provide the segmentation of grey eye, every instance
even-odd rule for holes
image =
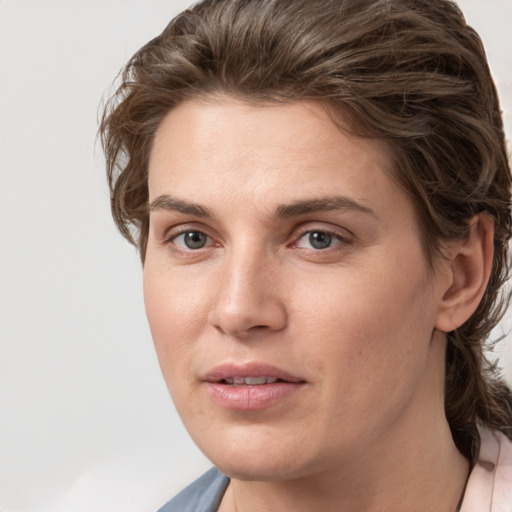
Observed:
[[[313,231],[307,234],[309,245],[315,249],[321,250],[325,249],[331,246],[332,242],[332,235],[326,232],[318,231]]]
[[[181,246],[187,249],[200,249],[206,246],[208,241],[208,237],[206,234],[199,231],[189,231],[181,234],[176,237],[174,241],[178,246]]]

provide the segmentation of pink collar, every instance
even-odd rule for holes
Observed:
[[[478,460],[471,472],[467,485],[464,498],[460,512],[512,512],[512,442],[502,433],[479,428],[481,439],[481,446]]]

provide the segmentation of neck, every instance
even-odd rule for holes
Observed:
[[[356,456],[352,455],[340,461],[339,465],[322,473],[290,481],[244,481],[232,479],[218,512],[262,512],[278,510],[293,510],[297,512],[309,512],[317,510],[328,512],[379,512],[383,510],[429,512],[455,512],[469,471],[469,463],[456,448],[444,412],[443,374],[440,378],[427,380],[417,394],[416,398],[392,426]],[[443,342],[438,349],[445,350]]]

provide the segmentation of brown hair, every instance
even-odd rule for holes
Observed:
[[[447,335],[445,410],[457,446],[467,456],[473,458],[479,447],[478,421],[512,437],[511,394],[484,353],[486,340],[508,305],[500,290],[508,276],[508,240],[511,234],[511,179],[498,100],[481,41],[453,1],[445,0],[206,0],[177,16],[162,33],[138,51],[123,70],[117,91],[105,107],[100,132],[106,156],[113,216],[122,234],[139,248],[144,261],[149,226],[147,178],[149,156],[155,132],[168,111],[186,99],[226,94],[248,102],[317,100],[342,117],[356,134],[384,139],[390,145],[395,159],[395,179],[413,198],[418,214],[423,244],[430,263],[444,240],[467,236],[469,218],[486,211],[495,221],[494,259],[490,281],[478,309],[464,325]]]

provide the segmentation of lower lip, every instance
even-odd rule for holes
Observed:
[[[210,396],[215,403],[226,409],[245,411],[260,410],[268,408],[277,404],[291,395],[298,392],[303,387],[304,383],[280,382],[269,384],[251,386],[247,385],[238,386],[220,383],[215,383],[207,382],[207,388]]]

